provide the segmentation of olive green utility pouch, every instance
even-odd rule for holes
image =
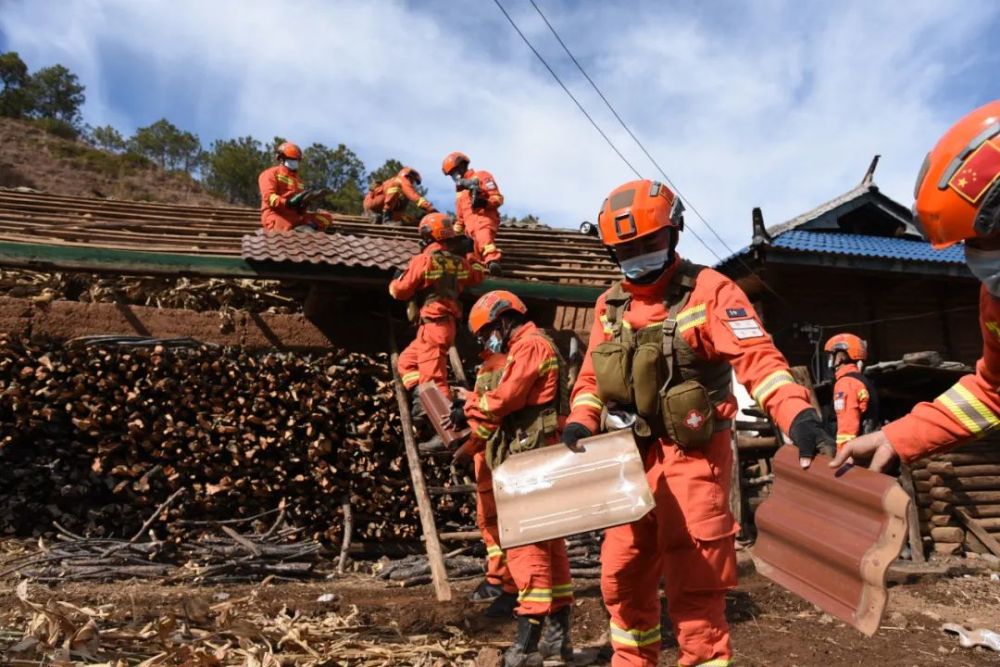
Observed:
[[[623,405],[628,405],[634,402],[632,387],[632,365],[633,347],[624,343],[614,342],[605,342],[598,345],[592,352],[592,360],[598,387],[598,393],[601,400],[605,403],[613,402]]]
[[[664,383],[665,371],[661,344],[658,339],[655,343],[643,343],[637,347],[633,356],[631,373],[635,407],[638,414],[650,420],[654,420],[660,411],[660,391]]]
[[[700,447],[710,440],[714,432],[714,409],[707,390],[702,384],[695,380],[688,380],[667,390],[662,396],[662,412],[664,425],[669,438],[682,449]]]

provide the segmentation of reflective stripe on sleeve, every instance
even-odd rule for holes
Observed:
[[[705,303],[685,310],[678,314],[677,321],[678,331],[683,332],[697,326],[704,324],[707,320]]]
[[[548,588],[530,588],[519,591],[518,600],[524,602],[535,602],[546,603],[552,601],[552,589]]]
[[[496,429],[490,427],[483,424],[479,424],[476,429],[476,436],[484,440],[490,438]]]
[[[419,381],[420,375],[418,370],[413,372],[407,373],[402,376],[402,381],[404,385],[408,388],[415,384]]]
[[[489,407],[487,396],[485,394],[480,397],[479,403],[478,405],[480,410],[489,417],[494,417]]]
[[[268,198],[268,202],[269,206],[275,206],[280,200],[280,196],[275,193],[271,193]]]
[[[602,410],[604,406],[603,402],[597,395],[590,393],[580,393],[573,401],[571,407],[574,409],[581,406],[585,406],[594,408],[598,410]]]
[[[771,373],[758,383],[752,392],[752,397],[762,406],[765,400],[778,389],[782,386],[789,384],[795,384],[795,380],[788,370],[782,369]]]
[[[551,357],[544,360],[539,366],[538,371],[539,375],[544,374],[550,371],[554,370],[558,370],[559,364],[557,357]]]
[[[610,625],[610,638],[612,643],[625,646],[636,647],[641,647],[650,645],[661,642],[661,638],[660,634],[661,628],[659,624],[654,627],[647,630],[629,629],[621,628],[613,622]]]
[[[1000,422],[996,414],[964,386],[960,383],[954,385],[937,399],[970,433],[977,435],[996,428]]]

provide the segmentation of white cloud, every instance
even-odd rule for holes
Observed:
[[[391,155],[420,168],[435,200],[447,207],[451,194],[438,166],[445,153],[460,148],[497,177],[512,213],[534,212],[549,222],[571,226],[593,217],[606,192],[631,176],[489,2],[406,3],[388,0],[361,2],[103,1],[74,0],[54,12],[35,2],[6,3],[0,24],[9,48],[19,50],[31,66],[61,61],[79,74],[88,88],[87,118],[92,124],[111,122],[127,130],[156,118],[131,118],[123,109],[124,99],[143,94],[151,107],[204,137],[281,134],[303,142],[348,143],[374,168]],[[769,223],[778,223],[855,185],[874,152],[885,156],[876,179],[890,195],[907,204],[916,167],[938,132],[970,102],[947,88],[955,73],[988,46],[986,20],[1000,15],[996,5],[985,2],[960,13],[940,3],[938,2],[756,3],[745,9],[727,3],[681,8],[651,5],[540,3],[562,35],[667,172],[735,249],[749,240],[749,209],[760,204]],[[639,170],[652,177],[654,171],[575,70],[529,5],[522,0],[505,0],[515,19]],[[122,81],[122,58],[150,63],[140,80]],[[689,238],[681,248],[703,261],[712,257]],[[691,220],[721,255],[727,252]],[[189,119],[174,118],[167,109],[183,109]]]

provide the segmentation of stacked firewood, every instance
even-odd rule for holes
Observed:
[[[401,440],[400,421],[386,358],[335,352],[307,355],[202,346],[191,348],[64,345],[40,340],[22,341],[0,337],[0,535],[50,535],[55,521],[70,532],[93,537],[119,537],[133,535],[153,509],[182,487],[186,492],[169,510],[161,529],[172,535],[188,535],[199,522],[249,517],[284,506],[288,525],[304,529],[301,537],[339,544],[345,508],[351,508],[355,541],[414,540],[419,537],[419,522]],[[471,497],[448,494],[435,497],[435,511],[444,521],[471,524],[474,507]],[[424,467],[430,485],[444,488],[457,482],[447,464],[428,461]]]
[[[993,551],[975,534],[984,532],[995,540],[1000,542],[1000,441],[994,435],[982,441],[913,464],[912,474],[917,500],[922,536],[932,539],[934,552],[952,555],[964,549],[982,553]]]

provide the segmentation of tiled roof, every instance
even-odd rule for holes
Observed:
[[[794,230],[784,233],[773,239],[772,247],[798,251],[872,257],[909,261],[948,263],[960,264],[964,263],[963,247],[958,245],[942,250],[936,250],[928,243],[904,238],[886,237],[830,232],[814,232]]]
[[[241,258],[243,236],[261,230],[258,210],[238,207],[197,207],[65,196],[0,189],[0,242],[8,245],[37,244],[48,248],[83,249],[95,251],[135,251],[170,254],[175,256]],[[502,263],[506,279],[570,285],[605,285],[620,276],[616,266],[611,262],[599,240],[570,229],[502,227],[496,240],[504,256]],[[348,266],[369,266],[364,262],[387,263],[389,248],[416,247],[417,233],[413,226],[380,225],[360,216],[335,215],[330,232],[356,238],[346,256],[344,246],[325,240],[323,234],[310,235],[310,242],[330,249],[341,264]],[[303,257],[305,241],[293,241],[297,248],[285,248],[291,255]],[[321,262],[317,253],[306,253],[309,262]]]
[[[387,270],[404,267],[413,254],[419,251],[418,243],[402,239],[364,238],[346,234],[311,234],[307,233],[265,234],[261,233],[243,235],[242,242],[242,256],[249,260],[341,265],[342,266],[375,268]]]

